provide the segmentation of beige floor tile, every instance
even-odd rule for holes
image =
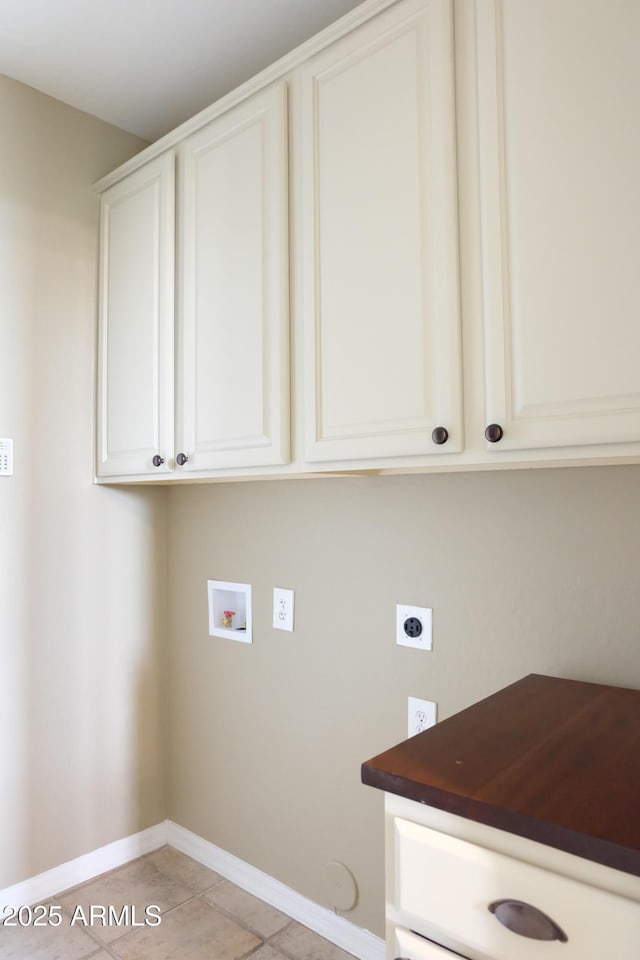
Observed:
[[[165,916],[159,926],[136,931],[110,947],[114,955],[122,960],[239,960],[260,944],[260,940],[208,904],[201,898],[197,898],[173,910]]]
[[[209,888],[223,879],[220,875],[182,853],[169,846],[165,846],[144,858],[150,862],[162,873],[169,878],[187,886],[195,892],[200,893]]]
[[[284,955],[278,952],[268,944],[266,944],[251,954],[249,960],[289,960]]]
[[[275,949],[280,950],[295,960],[353,960],[352,956],[310,930],[293,921],[290,925],[274,936],[270,943]]]
[[[90,917],[89,910],[91,906],[114,907],[119,913],[126,905],[129,909],[129,917],[134,920],[132,907],[135,907],[135,923],[143,923],[145,919],[145,908],[150,905],[157,905],[162,913],[193,896],[193,890],[162,874],[154,865],[143,858],[135,861],[64,894],[58,900],[68,913],[72,914],[76,907],[81,906],[88,921]],[[134,927],[105,922],[98,919],[90,925],[92,934],[103,943],[109,943],[131,931]]]
[[[69,917],[63,916],[62,924],[58,926],[41,926],[9,927],[0,924],[0,960],[80,960],[90,956],[99,950],[99,945],[81,928],[77,926],[71,927]]]
[[[228,881],[224,881],[211,889],[204,896],[209,903],[219,906],[256,932],[261,937],[267,939],[280,930],[290,922],[289,917]]]

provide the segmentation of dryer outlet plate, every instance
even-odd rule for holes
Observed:
[[[432,609],[402,604],[396,604],[396,644],[428,651],[432,650]]]

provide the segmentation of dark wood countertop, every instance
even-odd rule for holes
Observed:
[[[363,764],[362,780],[365,784],[525,837],[640,877],[640,691],[532,674]]]

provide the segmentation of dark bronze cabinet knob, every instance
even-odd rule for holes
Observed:
[[[488,442],[494,443],[498,442],[502,439],[503,435],[503,431],[502,427],[498,424],[490,424],[485,431],[485,437]]]
[[[447,430],[445,427],[439,426],[434,429],[432,433],[432,440],[434,444],[441,445],[447,442],[449,435]]]
[[[155,467],[160,467],[163,463],[164,465],[165,461],[160,455],[156,454],[153,458],[152,462]]]
[[[182,466],[187,463],[187,462],[189,458],[183,453],[181,452],[177,454],[176,459],[176,463],[180,466]]]
[[[521,936],[538,940],[567,942],[568,938],[562,929],[542,911],[524,902],[516,900],[505,899],[490,903],[488,908],[505,928]]]

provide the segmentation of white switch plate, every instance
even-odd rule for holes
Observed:
[[[13,473],[13,441],[10,439],[0,439],[0,476],[11,476]]]
[[[432,650],[432,609],[403,604],[396,604],[396,644],[428,651]],[[406,628],[407,621],[411,621]]]
[[[412,697],[408,697],[408,737],[412,737],[436,724],[437,703]]]
[[[273,595],[273,628],[293,632],[294,628],[294,590],[275,587]]]

